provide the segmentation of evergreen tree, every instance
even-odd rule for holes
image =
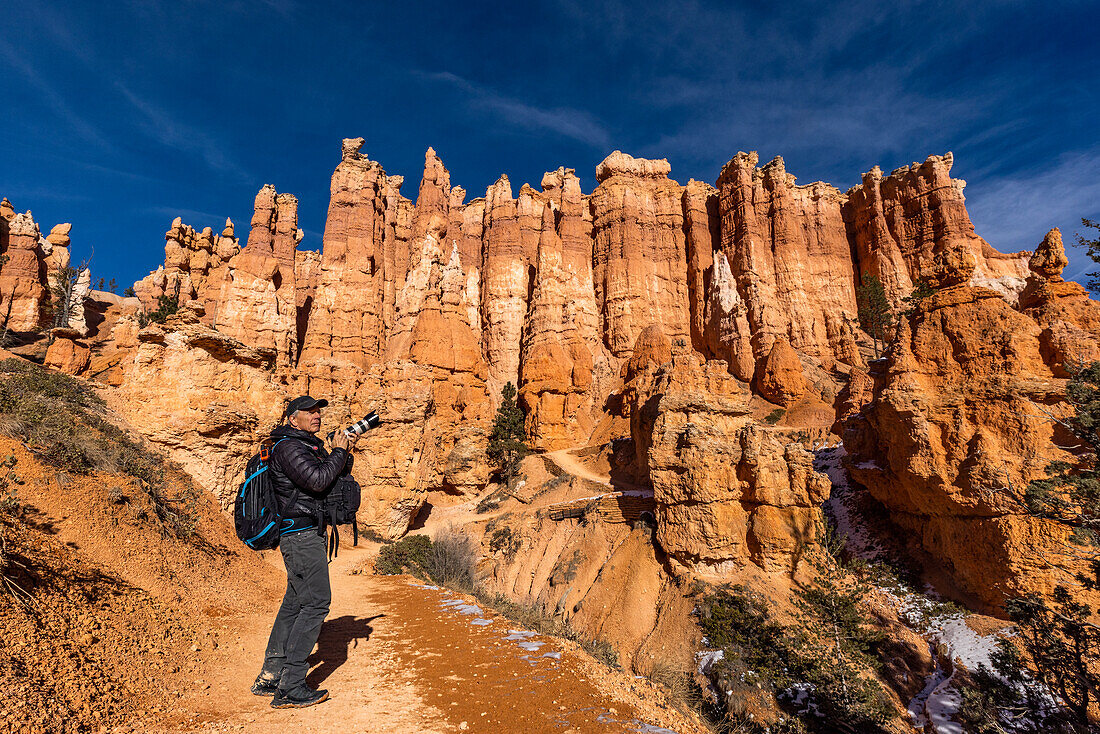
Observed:
[[[993,660],[995,673],[981,670],[963,705],[963,719],[976,722],[995,720],[997,728],[975,729],[981,731],[1098,733],[1100,726],[1089,714],[1100,702],[1100,627],[1092,621],[1094,610],[1080,600],[1080,591],[1100,589],[1100,433],[1100,363],[1093,363],[1073,376],[1067,387],[1067,399],[1075,409],[1075,416],[1068,420],[1054,419],[1077,438],[1086,451],[1075,464],[1054,461],[1047,469],[1047,477],[1029,483],[1023,499],[1029,514],[1063,523],[1073,529],[1071,554],[1084,560],[1086,568],[1070,584],[1057,586],[1050,599],[1035,595],[1007,600],[1005,610],[1017,625],[1019,645],[1035,671],[1033,677],[1022,670],[1024,666],[1020,653],[1011,651],[1008,642]],[[1052,705],[1036,706],[1044,700],[1043,688],[1058,699]]]
[[[516,401],[516,390],[510,381],[502,389],[500,406],[497,412],[489,439],[487,454],[490,461],[497,466],[502,478],[508,486],[512,485],[516,477],[520,461],[531,452],[525,441],[524,416]]]
[[[880,684],[864,672],[880,667],[870,652],[885,638],[882,634],[863,626],[866,614],[859,606],[867,590],[861,585],[846,589],[841,587],[832,576],[824,572],[817,580],[818,586],[799,592],[798,607],[804,612],[807,628],[816,640],[809,648],[807,655],[815,661],[807,678],[815,687],[817,704],[825,714],[858,725],[860,731],[877,731],[889,716],[890,705]]]
[[[893,312],[880,279],[876,276],[868,273],[864,273],[861,280],[861,284],[857,289],[858,318],[863,329],[872,337],[876,359],[881,353],[880,344],[884,347],[889,338],[894,322]]]
[[[1096,221],[1085,218],[1082,218],[1082,223],[1085,227],[1097,230],[1098,236],[1092,239],[1087,239],[1079,233],[1076,236],[1076,245],[1080,247],[1086,248],[1087,255],[1095,262],[1100,264],[1100,221]],[[1086,285],[1088,289],[1094,293],[1100,293],[1100,271],[1092,271],[1087,274],[1089,279]]]
[[[148,315],[148,321],[156,323],[164,323],[170,315],[174,314],[178,311],[180,287],[178,281],[171,295],[165,294],[158,296],[158,305],[157,309]]]
[[[926,281],[918,278],[914,284],[913,291],[901,300],[907,305],[902,314],[908,317],[915,313],[920,303],[924,300],[932,295],[935,291]]]

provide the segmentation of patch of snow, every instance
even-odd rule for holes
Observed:
[[[631,722],[631,725],[635,727],[635,731],[645,734],[678,734],[673,730],[666,728],[648,724],[636,720]]]
[[[561,652],[549,652],[542,655],[541,657],[545,658],[549,658],[557,660],[561,660]]]
[[[516,644],[521,648],[530,652],[536,652],[546,643],[537,641],[521,641]]]
[[[709,651],[701,651],[696,653],[697,666],[697,670],[700,675],[708,675],[712,667],[719,661],[723,659],[724,655],[723,650],[713,650]]]
[[[509,630],[509,634],[503,638],[506,641],[511,641],[524,640],[536,636],[537,633],[529,631]]]
[[[951,658],[961,660],[968,670],[976,671],[980,663],[992,669],[990,656],[996,647],[997,639],[995,635],[982,636],[969,627],[962,618],[954,617],[936,621],[932,626],[933,637],[948,647]]]
[[[963,734],[963,728],[952,719],[961,702],[961,693],[953,686],[954,671],[949,677],[941,668],[937,658],[936,669],[921,692],[910,702],[908,709],[915,726],[920,727],[930,724],[935,734]],[[992,668],[990,656],[996,646],[997,635],[979,635],[967,625],[964,619],[957,615],[933,620],[929,627],[927,635],[931,639],[930,648],[935,659],[935,646],[942,643],[947,649],[947,655],[953,661],[958,661],[969,670],[976,670],[980,664]]]
[[[814,468],[828,476],[832,485],[829,498],[822,507],[835,523],[838,535],[845,539],[848,549],[856,556],[868,561],[877,560],[885,555],[885,551],[872,537],[869,531],[859,520],[855,505],[854,492],[850,483],[848,473],[842,462],[847,453],[843,446],[822,447],[815,452]]]
[[[485,626],[491,624],[493,620],[484,618],[477,619],[471,620],[471,624],[479,626]]]

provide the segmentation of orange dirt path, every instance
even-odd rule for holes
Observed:
[[[421,585],[408,577],[389,577],[350,573],[368,561],[371,553],[365,548],[344,547],[330,569],[334,601],[307,679],[312,685],[330,690],[331,700],[303,710],[272,710],[267,699],[252,696],[248,689],[258,671],[274,607],[233,622],[240,632],[237,644],[225,644],[208,658],[207,674],[180,701],[177,723],[161,731],[269,733],[274,731],[367,733],[442,732],[657,732],[653,725],[682,721],[677,713],[662,710],[626,673],[610,671],[578,651],[573,643],[542,636],[504,640],[516,626],[486,609],[470,615],[441,603],[447,600],[473,601],[450,591]],[[524,650],[519,643],[538,643],[538,650]],[[491,620],[487,625],[472,625],[474,619]]]

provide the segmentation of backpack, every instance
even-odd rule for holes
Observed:
[[[265,442],[260,446],[260,452],[252,457],[246,465],[245,477],[236,496],[234,507],[234,523],[237,536],[247,545],[254,550],[268,550],[276,548],[279,544],[281,520],[281,511],[268,473],[271,451],[274,447]]]
[[[358,546],[358,528],[356,520],[356,515],[361,503],[361,487],[350,475],[349,471],[338,478],[323,500],[323,524],[331,527],[332,531],[329,541],[329,556],[335,557],[339,544],[338,525],[353,525],[353,545]]]

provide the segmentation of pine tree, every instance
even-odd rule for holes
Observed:
[[[995,674],[981,670],[974,689],[967,694],[963,709],[964,718],[975,721],[987,720],[995,711],[999,724],[1011,721],[1010,727],[988,731],[1098,732],[1100,725],[1090,718],[1090,710],[1100,704],[1100,626],[1091,621],[1094,611],[1079,598],[1081,591],[1100,589],[1100,433],[1100,361],[1078,372],[1067,385],[1067,399],[1075,409],[1075,417],[1067,420],[1053,418],[1076,437],[1087,452],[1074,464],[1054,461],[1047,469],[1047,477],[1029,483],[1023,500],[1030,515],[1056,521],[1073,529],[1071,553],[1086,561],[1086,571],[1078,573],[1070,584],[1058,585],[1049,599],[1035,595],[1007,600],[1005,610],[1017,626],[1019,643],[1034,669],[1033,677],[1021,672],[1022,658],[1002,646],[1001,654],[993,659]],[[1056,706],[1035,707],[1043,697],[1039,684],[1057,698]]]
[[[1092,239],[1087,239],[1079,233],[1076,236],[1076,245],[1080,247],[1086,248],[1087,254],[1094,262],[1100,264],[1100,234]],[[1088,289],[1094,293],[1100,293],[1100,271],[1092,271],[1087,274],[1089,279],[1086,285]],[[1096,221],[1085,218],[1081,219],[1083,226],[1097,230],[1100,233],[1100,221]]]
[[[926,281],[918,278],[914,283],[913,291],[901,300],[908,306],[903,310],[903,315],[908,317],[915,313],[920,303],[924,300],[932,295],[935,291]]]
[[[883,286],[878,277],[868,273],[864,273],[861,280],[862,285],[857,288],[857,294],[858,318],[863,329],[872,337],[876,359],[881,355],[880,344],[884,347],[889,338],[894,322],[894,316]]]
[[[495,418],[487,449],[487,454],[490,461],[497,466],[501,477],[508,486],[512,485],[518,472],[519,463],[531,451],[525,442],[524,416],[516,401],[516,390],[510,381],[503,388],[501,394],[502,399]]]

